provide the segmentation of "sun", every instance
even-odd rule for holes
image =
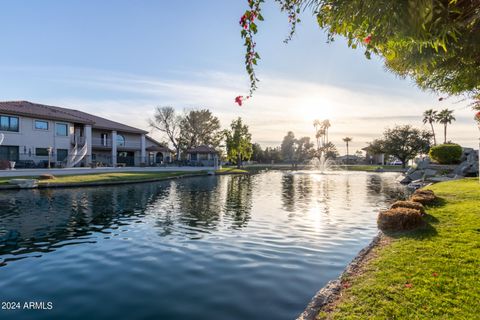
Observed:
[[[299,98],[298,103],[295,108],[294,112],[300,115],[303,120],[312,122],[316,119],[323,120],[327,119],[331,120],[335,118],[334,106],[333,102],[326,98],[319,95],[312,96],[306,96]]]

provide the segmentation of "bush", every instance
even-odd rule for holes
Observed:
[[[377,222],[379,229],[387,231],[399,231],[415,229],[424,225],[424,222],[422,218],[419,210],[415,209],[398,207],[398,208],[381,211],[378,217]]]
[[[50,174],[43,174],[39,176],[38,179],[41,180],[48,180],[55,179],[55,176],[54,176]]]
[[[426,205],[431,204],[435,202],[437,198],[432,190],[427,190],[419,189],[414,192],[410,199],[410,201],[421,203],[422,205]]]
[[[463,150],[461,146],[457,144],[441,144],[443,145],[434,146],[430,148],[429,154],[430,158],[437,162],[441,164],[454,164],[459,162],[463,152]]]
[[[391,209],[400,208],[407,208],[414,209],[419,211],[421,215],[424,215],[425,214],[425,210],[424,206],[420,203],[419,202],[407,201],[396,201],[396,202],[392,204]]]

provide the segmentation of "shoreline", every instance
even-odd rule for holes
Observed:
[[[350,261],[340,275],[336,278],[326,283],[311,299],[304,310],[295,320],[313,320],[317,319],[318,314],[328,306],[338,300],[341,294],[344,284],[343,280],[356,274],[360,271],[363,265],[372,258],[372,250],[387,241],[385,234],[379,230],[376,236],[371,240],[369,244],[359,251],[355,257]]]
[[[215,174],[211,174],[210,171],[184,172],[171,172],[171,175],[164,176],[146,179],[134,179],[128,180],[128,179],[112,181],[75,182],[47,182],[50,180],[39,180],[46,182],[38,183],[37,187],[29,188],[23,188],[17,185],[10,184],[6,183],[0,186],[0,190],[29,190],[38,189],[61,188],[95,187],[100,186],[120,185],[142,183],[149,183],[163,181],[186,178],[199,177],[204,176],[245,174],[250,174],[246,171],[227,168],[220,171],[215,171]],[[88,175],[92,176],[96,174],[86,174],[84,175],[78,175],[79,177]],[[30,180],[35,178],[29,177]]]

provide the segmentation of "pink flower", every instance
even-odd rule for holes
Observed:
[[[407,288],[412,288],[413,286],[414,285],[410,283],[406,283],[405,286]]]
[[[438,273],[437,272],[433,272],[432,275],[434,277],[438,277]]]
[[[363,39],[363,42],[368,45],[368,43],[369,45],[372,39],[372,37],[373,36],[369,35]]]
[[[243,100],[242,102],[243,98],[242,96],[238,96],[235,98],[235,102],[240,106],[242,106]]]
[[[480,111],[476,113],[475,118],[480,121]]]

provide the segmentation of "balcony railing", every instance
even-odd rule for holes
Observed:
[[[112,146],[112,139],[110,138],[105,139],[103,138],[92,138],[92,147],[111,148]],[[128,140],[123,143],[117,143],[117,149],[138,149],[138,151],[141,147],[141,142],[131,141],[128,141]]]
[[[78,136],[72,135],[71,138],[71,144],[73,145],[78,144],[79,146],[83,146],[85,143],[85,137]]]

